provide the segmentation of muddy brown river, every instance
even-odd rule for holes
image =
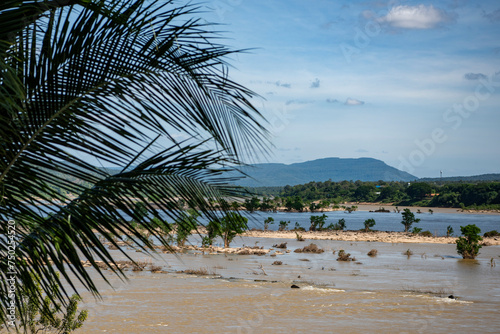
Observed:
[[[295,240],[237,238],[231,246],[254,245],[270,248],[274,244],[286,241],[291,252],[276,256],[236,255],[202,255],[193,252],[179,255],[163,254],[153,259],[153,264],[161,266],[165,273],[137,272],[127,271],[128,281],[122,282],[110,273],[106,272],[115,289],[101,282],[102,300],[96,301],[87,293],[82,294],[86,303],[80,306],[89,310],[89,318],[78,332],[83,333],[496,333],[500,332],[500,246],[483,247],[477,260],[465,261],[457,256],[454,245],[434,244],[398,244],[367,242],[348,242],[325,240],[313,242],[326,251],[321,254],[293,253],[294,249],[306,246],[311,241],[299,242]],[[202,268],[215,275],[199,276],[177,273],[181,270]],[[340,248],[345,250],[357,260],[349,262],[335,261]],[[133,257],[140,260],[146,259],[146,255],[130,251]],[[372,258],[366,254],[372,249],[377,249],[378,255]],[[123,258],[118,251],[113,251],[117,258]],[[410,248],[411,256],[403,255]],[[291,289],[292,284],[298,285],[299,289]],[[272,265],[276,261],[281,261],[282,265]]]

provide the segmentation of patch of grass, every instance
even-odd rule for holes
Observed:
[[[286,249],[287,247],[287,242],[283,242],[285,243],[277,244],[273,245],[273,249],[274,248]]]
[[[202,268],[204,267],[197,269],[188,269],[181,271],[178,272],[191,275],[206,276],[211,275],[215,275],[215,272],[212,272],[207,269],[209,268]]]
[[[296,232],[295,231],[296,235],[296,240],[299,241],[305,241],[305,238],[301,235]]]

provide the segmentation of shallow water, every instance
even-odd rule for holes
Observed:
[[[344,332],[357,333],[405,332],[410,333],[468,333],[472,332],[495,333],[500,332],[500,246],[483,247],[477,261],[465,261],[457,257],[454,245],[428,244],[395,244],[314,240],[325,252],[321,254],[301,254],[292,252],[275,256],[204,255],[191,253],[179,255],[163,254],[154,262],[171,273],[129,272],[130,281],[124,284],[107,272],[115,287],[116,292],[102,284],[104,301],[94,303],[89,295],[85,295],[90,316],[80,332],[91,333],[302,333]],[[267,248],[287,240],[237,238],[231,246],[252,245],[256,243]],[[218,276],[197,277],[173,272],[179,270],[205,268]],[[343,248],[356,258],[357,262],[338,262],[332,252]],[[292,250],[310,244],[288,239],[288,248]],[[378,255],[372,258],[366,255],[370,249],[378,249]],[[409,257],[402,254],[409,247],[415,254]],[[499,266],[491,266],[491,258],[499,260]],[[144,259],[144,254],[132,253],[138,259]],[[276,260],[282,261],[284,265],[271,265]],[[290,289],[291,284],[299,285],[301,289]],[[452,293],[458,300],[447,298]]]

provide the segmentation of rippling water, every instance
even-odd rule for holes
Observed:
[[[321,254],[299,254],[292,251],[310,243],[288,240],[288,247],[292,252],[274,257],[269,256],[205,255],[190,253],[180,255],[164,254],[154,262],[171,273],[153,274],[149,272],[129,273],[130,281],[124,284],[108,273],[115,287],[115,291],[102,284],[104,301],[92,302],[91,296],[86,296],[90,316],[80,332],[88,333],[321,333],[325,332],[374,333],[400,332],[415,333],[468,333],[472,332],[495,333],[500,331],[500,246],[483,247],[477,261],[465,261],[457,257],[454,245],[426,244],[393,244],[323,240],[314,242],[326,251]],[[258,244],[267,248],[287,240],[236,238],[234,246]],[[211,277],[197,277],[173,272],[178,270],[204,268],[218,275]],[[338,262],[333,252],[343,248],[358,260],[354,262]],[[372,258],[366,255],[370,249],[378,249],[378,255]],[[402,254],[409,248],[415,254],[409,257]],[[499,266],[491,267],[491,259],[499,260]],[[138,260],[145,257],[139,253],[132,253]],[[297,284],[301,289],[290,289],[291,284]],[[283,265],[271,265],[276,260],[282,261]],[[451,294],[457,296],[457,300],[446,298]]]

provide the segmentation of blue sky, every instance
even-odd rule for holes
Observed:
[[[497,1],[385,1],[269,0],[216,0],[203,3],[209,11],[202,16],[209,21],[223,23],[224,43],[234,48],[254,48],[249,52],[232,57],[231,77],[261,95],[254,103],[267,117],[275,148],[267,162],[292,163],[327,157],[355,158],[372,157],[420,177],[437,177],[442,170],[444,176],[469,175],[500,172],[500,5]]]

